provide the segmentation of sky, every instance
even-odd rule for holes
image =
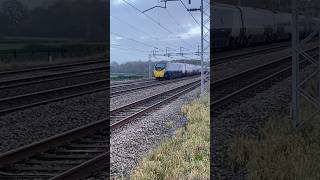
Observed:
[[[154,6],[164,6],[164,2],[160,2],[163,0],[110,0],[110,54],[111,62],[124,63],[130,61],[149,61],[149,56],[154,51],[158,54],[165,54],[166,50],[170,53],[180,53],[181,48],[183,53],[197,52],[200,45],[201,31],[201,27],[195,21],[180,1],[168,1],[166,8],[155,8],[144,13],[144,14],[140,12],[148,9]],[[200,56],[194,55],[183,55],[186,57],[176,56],[172,57],[158,56],[151,56],[151,60],[154,61],[180,59],[200,59]],[[191,4],[188,4],[188,0],[181,0],[187,8],[200,8],[200,0],[191,0]],[[192,12],[191,13],[199,24],[201,21],[201,16],[200,11]],[[208,4],[209,0],[204,0],[204,7],[206,8]],[[210,7],[205,12],[210,16]],[[205,40],[204,48],[208,47],[208,44]],[[205,37],[206,41],[210,39],[209,35]],[[204,20],[209,19],[205,14]],[[210,27],[210,25],[206,23],[206,27]],[[208,52],[210,48],[209,48],[204,51]],[[207,28],[204,28],[206,33]]]

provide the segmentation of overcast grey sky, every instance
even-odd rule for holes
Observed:
[[[189,52],[194,52],[198,51],[198,45],[200,45],[200,26],[196,23],[192,17],[187,11],[180,1],[167,2],[167,9],[161,8],[156,8],[145,13],[147,15],[153,19],[152,20],[141,13],[139,10],[143,11],[157,5],[165,5],[160,0],[110,0],[110,6],[111,11],[110,16],[110,53],[111,61],[115,61],[121,63],[138,60],[147,61],[149,53],[157,48],[164,50],[157,52],[164,54],[167,46],[176,51],[169,51],[179,53],[181,45],[183,47],[185,54],[189,49]],[[200,0],[192,0],[191,6],[188,4],[188,0],[181,0],[188,8],[200,8]],[[200,11],[192,12],[195,19],[200,23]],[[151,59],[154,60],[171,60],[171,58],[162,57],[158,57],[158,59]],[[187,56],[188,58],[199,59],[199,56]],[[205,0],[205,4],[204,7],[206,7],[208,0]],[[174,59],[180,59],[183,57],[174,57]],[[205,12],[209,13],[209,9]],[[205,47],[208,45],[206,42]],[[130,4],[124,2],[126,1]]]

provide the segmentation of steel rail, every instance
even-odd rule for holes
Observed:
[[[88,140],[87,142],[93,142],[89,140],[91,135],[95,134],[99,131],[104,132],[106,138],[108,138],[107,128],[108,126],[112,129],[120,126],[120,123],[114,124],[110,126],[110,119],[104,119],[85,126],[39,141],[10,151],[0,155],[0,178],[19,178],[30,179],[34,178],[43,179],[52,179],[56,180],[65,179],[79,179],[90,175],[94,172],[104,169],[108,162],[109,158],[109,154],[107,150],[107,143],[105,151],[88,158],[80,163],[75,163],[69,162],[70,166],[69,168],[65,169],[61,165],[60,171],[55,173],[49,170],[42,172],[47,168],[42,168],[42,166],[38,166],[35,167],[24,171],[18,168],[20,167],[28,169],[20,164],[32,165],[36,162],[31,161],[39,161],[37,163],[41,165],[41,158],[46,165],[48,159],[54,161],[54,157],[48,158],[46,152],[55,152],[66,146],[75,146],[79,139],[85,139],[86,136]],[[199,80],[193,82],[156,95],[157,97],[165,93],[177,91],[175,94],[161,101],[155,102],[153,106],[149,106],[144,112],[145,113],[140,112],[134,116],[136,118],[140,117],[144,114],[152,110],[156,110],[155,108],[172,100],[192,89],[199,87]],[[109,112],[113,113],[126,108],[122,107]],[[133,106],[143,102],[139,101],[140,102],[131,103]],[[40,173],[35,173],[37,167],[40,169]],[[151,100],[152,96],[145,99]],[[134,120],[132,115],[129,120]],[[125,106],[130,107],[130,104]],[[54,163],[59,164],[59,161]],[[190,87],[187,90],[186,87]],[[77,150],[81,152],[81,149]],[[38,157],[42,155],[42,158]],[[64,160],[60,160],[60,162]]]
[[[135,119],[141,117],[147,113],[158,108],[162,105],[167,103],[183,94],[184,94],[200,86],[199,80],[194,82],[162,93],[152,96],[146,98],[112,110],[110,112],[111,118],[121,114],[121,112],[131,109],[138,109],[138,111],[123,118],[121,121],[117,121],[110,125],[110,119],[105,119],[77,129],[69,131],[30,145],[10,151],[0,156],[0,177],[21,177],[25,175],[26,178],[31,177],[37,177],[37,175],[31,174],[18,174],[10,173],[10,168],[15,167],[13,166],[22,160],[25,160],[21,162],[27,162],[32,160],[31,156],[35,156],[38,154],[46,154],[43,152],[52,149],[57,149],[57,146],[65,144],[70,144],[70,142],[75,142],[75,140],[88,135],[93,134],[97,131],[104,130],[105,127],[109,125],[112,130],[128,123]],[[99,160],[102,165],[104,160],[108,160],[108,154],[107,150],[89,159],[58,174],[41,174],[41,178],[64,179],[75,179],[86,176],[92,173],[91,169],[92,165],[98,169],[93,168],[95,172],[106,167],[104,167],[99,165]],[[261,71],[262,65],[257,67],[229,77],[222,80],[214,81],[213,84],[220,85],[232,83],[229,79],[238,80],[252,74],[252,72]],[[270,79],[272,75],[268,74],[263,78],[248,86],[242,87],[236,92],[248,90],[248,87],[252,87],[256,84],[260,84],[264,81]],[[267,69],[272,69],[271,63],[275,66],[279,64],[274,61],[263,66]],[[164,95],[164,93],[169,94],[167,97],[160,99],[160,101],[152,101],[157,98]],[[281,73],[289,68],[285,68],[277,73]],[[284,59],[280,59],[281,63],[285,63]],[[145,102],[155,102],[150,104]],[[180,89],[175,92],[174,89]],[[218,103],[216,101],[212,103]],[[104,137],[108,138],[107,135]],[[170,91],[174,93],[169,93]]]
[[[284,79],[292,75],[291,71],[292,67],[291,62],[286,67],[282,68],[276,72],[271,73],[268,75],[254,82],[245,85],[239,88],[232,92],[227,93],[216,98],[212,101],[210,103],[212,110],[213,115],[216,117],[220,114],[227,108],[235,104],[238,104],[250,98],[255,94],[272,86],[273,83],[280,82]],[[220,145],[225,146],[225,143],[227,140],[224,132],[228,131],[227,136],[228,137],[232,136],[228,130],[228,128],[224,128],[226,125],[229,126],[231,125],[229,124],[221,123],[217,121],[211,121],[211,139],[219,139],[213,147],[212,145],[212,151],[218,154],[214,158],[214,162],[217,162],[212,165],[214,169],[218,169],[220,167],[224,165],[220,163],[224,161],[224,156],[220,149],[215,148]],[[305,59],[300,62],[302,68],[306,67],[310,62]],[[291,56],[286,58],[289,62],[291,61]],[[232,83],[236,81],[229,81],[231,87]],[[320,55],[317,54],[311,56],[316,57]]]
[[[3,104],[1,109],[0,110],[0,114],[3,114],[19,110],[33,107],[41,105],[60,101],[80,96],[99,92],[103,91],[107,91],[110,87],[106,86],[108,82],[109,79],[101,79],[103,80],[99,80],[91,82],[84,83],[68,86],[58,88],[31,93],[10,97],[0,99],[0,104]],[[61,95],[58,93],[64,93],[67,91],[75,91],[78,93],[73,93],[66,95]],[[85,89],[87,88],[91,90],[86,90],[81,92],[77,92],[81,88]],[[54,97],[48,98],[47,96],[51,95],[54,94],[59,97]],[[25,101],[28,100],[26,103],[22,104],[18,101]],[[36,101],[34,102],[30,102],[30,99],[36,99]],[[37,98],[40,98],[44,99],[39,101]],[[8,105],[5,104],[9,104],[9,107],[4,107]],[[93,87],[96,86],[98,87]],[[13,106],[11,105],[14,104]]]
[[[79,66],[93,64],[101,63],[105,63],[109,62],[105,59],[107,58],[100,57],[102,58],[95,58],[92,60],[79,61],[74,63],[68,63],[55,65],[51,65],[39,67],[27,68],[26,69],[12,70],[4,71],[0,72],[0,76],[4,75],[15,74],[29,72],[33,71],[50,70],[55,69],[68,67]]]
[[[249,51],[245,52],[238,53],[231,55],[220,57],[213,57],[213,60],[211,65],[215,66],[221,64],[228,62],[235,58],[245,58],[249,56],[256,55],[254,54],[258,55],[264,52],[264,53],[268,53],[273,52],[279,50],[279,51],[284,49],[289,46],[287,45],[279,45],[281,46],[271,47],[263,48]]]
[[[109,119],[105,119],[86,126],[67,132],[27,146],[10,151],[0,156],[0,169],[5,171],[0,172],[0,176],[7,177],[39,177],[46,178],[50,177],[53,179],[75,179],[89,175],[92,171],[89,169],[93,166],[98,168],[93,170],[98,172],[99,168],[103,169],[103,162],[109,158],[107,151],[96,156],[73,167],[58,174],[40,174],[40,176],[32,174],[16,174],[8,172],[12,164],[16,163],[24,159],[26,161],[30,160],[30,157],[43,152],[61,145],[87,135],[92,134],[96,131],[103,130],[109,123]],[[175,88],[181,90],[171,94],[167,92],[172,91],[173,93],[174,89],[143,99],[115,109],[110,111],[111,118],[118,114],[131,108],[136,109],[138,105],[143,108],[133,114],[128,115],[120,121],[115,122],[109,127],[113,130],[131,121],[140,117],[151,111],[156,109],[160,106],[167,103],[183,94],[192,90],[199,86],[199,81],[194,81],[193,83]],[[259,66],[243,72],[212,83],[217,85],[226,84],[221,81],[226,81],[230,83],[230,79],[236,80],[236,79],[247,77],[246,75],[250,75],[258,70],[260,71],[263,66]],[[169,94],[169,96],[154,102],[154,103],[147,105],[142,105],[149,100],[149,102],[163,95],[164,93]],[[263,65],[266,67],[271,68],[270,64],[278,65],[279,61],[284,63],[284,60],[278,60],[278,63],[273,62]],[[252,84],[258,84],[270,78],[272,76],[268,75],[259,81]],[[248,88],[242,88],[239,89],[243,91]],[[217,104],[217,101],[213,102]],[[284,70],[279,71],[283,72]]]
[[[31,179],[35,178],[44,179],[77,179],[81,176],[84,177],[89,175],[93,172],[104,168],[104,167],[108,162],[107,139],[108,137],[107,132],[107,128],[109,125],[109,119],[102,119],[102,120],[68,131],[22,147],[12,150],[0,155],[0,178],[16,178]],[[50,167],[44,167],[49,164],[51,159],[53,165],[60,164],[61,168],[53,172],[50,171]],[[35,168],[27,168],[23,171],[23,166],[18,166],[19,163],[28,165]],[[53,157],[50,158],[49,153],[54,153]],[[85,139],[99,139],[94,141],[87,140]],[[63,155],[67,155],[68,153],[71,157],[67,156],[63,158]],[[42,163],[43,166],[34,166]],[[101,134],[98,138],[97,132]],[[18,173],[19,167],[22,167],[19,172]],[[58,159],[54,159],[54,155]],[[37,171],[38,167],[38,173],[33,173]],[[82,157],[78,155],[83,155]]]
[[[116,85],[121,85],[133,83],[140,82],[154,81],[154,79],[142,78],[140,79],[133,80],[123,81],[110,81],[110,84],[111,86]]]
[[[105,68],[107,67],[98,67],[96,68],[91,68],[79,70],[69,71],[60,73],[56,73],[31,77],[22,78],[10,80],[2,81],[0,81],[0,90],[30,85],[43,83],[53,81],[66,79],[71,78],[84,76],[93,74],[97,74],[107,72],[105,73],[110,72]]]
[[[158,85],[166,85],[171,84],[176,82],[180,82],[185,80],[189,80],[195,78],[195,76],[190,76],[188,77],[175,79],[171,80],[163,81],[152,81],[140,82],[128,84],[122,85],[122,84],[114,86],[111,86],[110,98],[111,97],[115,97],[133,92],[134,91],[151,87],[155,87]]]

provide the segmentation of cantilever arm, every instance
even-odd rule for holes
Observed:
[[[165,6],[155,6],[148,9],[142,12],[143,13],[144,13],[150,10],[158,7],[159,8],[166,8],[166,0],[165,2]]]

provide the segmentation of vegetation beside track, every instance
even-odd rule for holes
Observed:
[[[63,58],[57,58],[53,57],[51,62],[47,59],[42,59],[28,60],[28,59],[21,61],[1,61],[0,59],[0,71],[10,70],[14,70],[18,68],[25,68],[43,66],[52,65],[66,63],[70,63],[82,61],[91,60],[98,58],[104,57],[104,54],[98,54],[96,55],[83,57]]]
[[[228,165],[231,170],[236,173],[244,169],[248,172],[247,177],[249,179],[263,180],[264,179],[277,179],[281,180],[292,179],[299,179],[303,180],[310,179],[320,179],[320,167],[319,163],[320,159],[320,117],[319,113],[315,116],[311,117],[309,116],[314,113],[316,109],[308,104],[302,97],[301,100],[301,110],[302,114],[301,119],[305,120],[304,124],[297,129],[293,128],[292,122],[289,116],[281,116],[279,115],[271,118],[260,131],[258,136],[235,136],[228,152]],[[306,90],[311,94],[316,95],[315,91],[317,91],[316,84],[313,80],[308,86]]]
[[[182,106],[182,111],[188,120],[186,127],[178,130],[175,136],[165,141],[148,155],[140,164],[132,174],[132,179],[185,179],[209,179],[210,173],[210,108],[209,97],[208,95],[203,98],[194,101],[189,105]]]

